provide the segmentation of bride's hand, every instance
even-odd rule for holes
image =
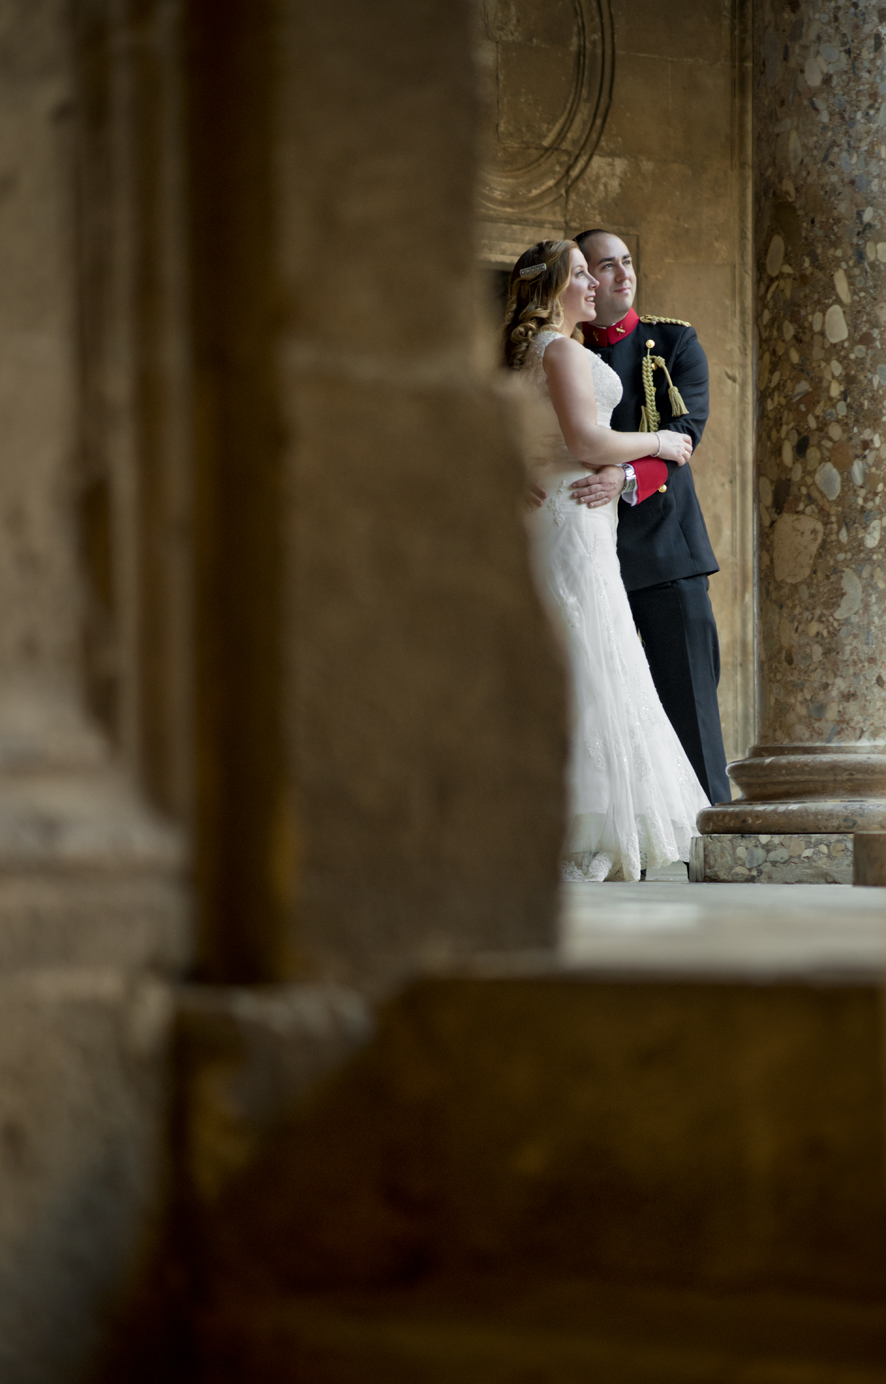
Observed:
[[[663,429],[656,435],[660,438],[661,447],[658,455],[661,459],[675,463],[679,466],[685,465],[691,458],[693,447],[691,438],[685,434]]]

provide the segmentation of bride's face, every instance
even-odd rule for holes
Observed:
[[[574,325],[581,322],[592,322],[596,316],[595,297],[598,281],[590,274],[584,255],[577,249],[572,249],[571,254],[570,281],[560,299],[566,321]]]

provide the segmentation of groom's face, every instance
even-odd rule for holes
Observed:
[[[599,284],[596,292],[597,326],[608,326],[620,321],[632,306],[636,293],[636,274],[631,255],[626,245],[617,236],[601,233],[583,240],[582,248],[591,273]]]

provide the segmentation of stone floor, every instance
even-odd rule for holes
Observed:
[[[758,978],[864,979],[886,972],[886,889],[809,885],[689,884],[683,866],[652,872],[645,884],[565,884],[563,890],[561,961],[578,969],[619,973],[647,971],[656,975],[703,975]]]

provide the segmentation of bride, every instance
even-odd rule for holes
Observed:
[[[658,698],[629,607],[616,552],[617,499],[593,509],[577,502],[570,486],[590,469],[633,463],[651,455],[682,465],[689,459],[691,440],[675,432],[629,434],[611,431],[610,419],[623,390],[615,371],[582,345],[578,324],[595,320],[594,281],[579,248],[571,241],[543,241],[520,257],[511,278],[503,338],[506,365],[520,372],[540,403],[543,421],[530,449],[534,493],[546,496],[528,518],[535,580],[564,633],[572,677],[573,722],[569,774],[570,823],[564,848],[563,877],[571,880],[638,879],[642,869],[688,859],[697,812],[709,803]]]

